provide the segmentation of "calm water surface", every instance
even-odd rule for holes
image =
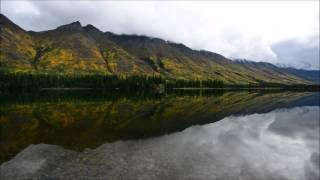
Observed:
[[[155,179],[205,179],[231,180],[236,179],[263,179],[267,180],[274,179],[319,180],[319,131],[320,93],[302,92],[190,92],[179,92],[162,95],[150,95],[140,94],[130,95],[114,93],[80,92],[43,92],[39,94],[27,95],[2,95],[0,106],[0,128],[1,138],[0,179]]]

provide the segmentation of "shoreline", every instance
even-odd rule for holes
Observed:
[[[220,88],[166,88],[163,90],[299,90],[308,91],[312,90],[318,92],[320,92],[320,89],[315,88],[297,87],[222,87]],[[41,91],[75,91],[80,90],[78,91],[85,90],[124,90],[126,89],[116,88],[40,88]]]

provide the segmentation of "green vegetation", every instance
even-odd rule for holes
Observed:
[[[310,85],[300,84],[286,85],[278,83],[271,83],[265,82],[242,84],[225,84],[222,80],[202,79],[196,79],[192,80],[188,79],[169,79],[162,76],[155,75],[151,76],[149,75],[121,75],[99,74],[64,74],[42,73],[11,73],[0,71],[0,92],[8,92],[15,91],[26,92],[37,91],[43,89],[100,89],[105,90],[116,89],[120,91],[134,92],[137,91],[150,91],[163,92],[170,89],[188,89],[193,88],[208,89],[212,88],[241,89],[276,89],[297,90],[320,91],[320,85]]]
[[[103,32],[91,25],[83,26],[78,22],[64,25],[52,30],[37,32],[26,31],[15,24],[3,15],[0,14],[0,41],[1,39],[0,69],[18,75],[15,79],[19,80],[24,75],[16,74],[21,73],[32,74],[27,76],[32,79],[50,79],[46,81],[49,84],[55,83],[56,79],[59,86],[70,87],[76,84],[78,86],[79,82],[70,83],[72,79],[82,81],[83,77],[87,83],[79,87],[93,87],[93,83],[98,86],[94,88],[114,87],[114,84],[109,85],[105,83],[100,84],[100,79],[104,79],[100,74],[112,75],[112,77],[105,77],[122,81],[135,81],[140,78],[141,82],[134,83],[149,83],[149,77],[162,77],[174,84],[167,87],[176,87],[180,88],[193,87],[221,87],[222,83],[228,85],[237,85],[248,86],[252,84],[257,84],[260,86],[275,84],[293,85],[298,84],[311,84],[310,81],[283,70],[271,64],[267,63],[240,62],[231,60],[213,52],[192,50],[184,45],[170,42],[160,39],[134,35],[119,35],[109,32]],[[96,76],[88,76],[85,74],[99,74]],[[19,81],[27,87],[26,82]],[[33,85],[38,85],[34,82],[29,82]],[[15,78],[9,73],[10,78]],[[64,74],[58,76],[55,74]]]
[[[42,46],[37,46],[39,47],[35,47],[36,53],[34,58],[31,62],[32,66],[33,64],[34,69],[36,69],[37,71],[38,67],[37,66],[40,60],[40,58],[48,52],[52,50],[51,49],[50,47]]]
[[[102,89],[116,89],[128,91],[143,90],[152,90],[163,91],[164,89],[181,88],[223,88],[223,82],[219,80],[176,80],[172,79],[168,80],[160,76],[154,76],[132,75],[126,76],[95,74],[54,74],[20,73],[0,73],[0,90],[5,91],[25,91],[38,90],[46,88],[79,88]]]

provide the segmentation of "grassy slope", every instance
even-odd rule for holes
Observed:
[[[91,73],[114,74],[138,74],[161,75],[169,78],[182,79],[219,79],[232,84],[261,82],[259,81],[290,84],[299,83],[307,83],[309,82],[292,74],[280,72],[280,68],[263,65],[256,63],[249,65],[234,62],[218,54],[205,51],[195,51],[181,44],[170,43],[160,39],[143,36],[127,35],[118,35],[108,32],[104,33],[90,25],[83,27],[77,22],[62,26],[52,30],[40,32],[27,32],[22,29],[13,23],[3,15],[0,16],[1,28],[1,52],[0,69],[8,71],[40,72],[49,73]]]

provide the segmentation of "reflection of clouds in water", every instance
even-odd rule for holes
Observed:
[[[270,125],[269,129],[274,132],[287,137],[292,138],[303,141],[306,146],[308,147],[310,156],[309,155],[310,163],[306,163],[304,168],[306,172],[306,179],[319,179],[319,146],[319,123],[320,125],[319,117],[320,115],[319,108],[313,107],[314,108],[308,107],[303,107],[301,108],[296,108],[293,110],[289,110],[285,109],[277,115],[276,121]],[[290,116],[286,116],[286,113],[290,113]]]
[[[285,136],[305,139],[315,139],[319,138],[319,123],[320,122],[315,119],[319,119],[319,111],[315,108],[305,107],[301,107],[303,108],[296,108],[293,110],[289,110],[285,109],[281,111],[279,111],[283,113],[278,113],[276,119],[276,120],[269,128],[270,130]],[[287,113],[290,113],[290,116],[287,115]]]
[[[181,132],[145,140],[110,143],[105,144],[93,150],[85,150],[82,154],[66,150],[56,146],[46,145],[37,145],[28,147],[12,160],[1,166],[2,176],[7,177],[21,176],[26,177],[30,175],[42,177],[46,174],[52,177],[60,178],[91,177],[103,176],[118,179],[267,179],[319,179],[319,119],[319,107],[303,107],[284,110],[279,110],[264,114],[256,114],[240,117],[228,117],[221,121],[208,125],[191,127]],[[27,160],[34,162],[47,162],[33,172],[24,170],[19,164]]]

